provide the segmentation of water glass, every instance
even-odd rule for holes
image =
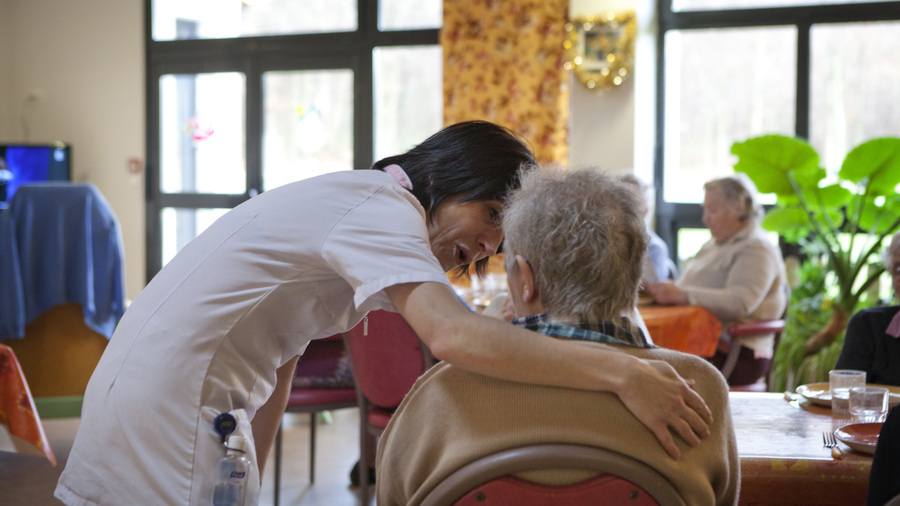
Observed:
[[[889,390],[886,388],[867,386],[862,387],[852,387],[849,391],[849,410],[853,423],[875,423],[884,422],[888,411],[889,401]]]
[[[830,392],[832,399],[832,414],[834,417],[849,418],[849,389],[853,387],[866,387],[866,375],[865,371],[839,369],[841,370],[830,370],[829,375]]]

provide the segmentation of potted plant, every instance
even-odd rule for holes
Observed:
[[[851,150],[836,173],[820,167],[820,156],[805,140],[779,135],[766,135],[735,143],[731,151],[739,158],[734,171],[745,173],[754,183],[761,194],[776,194],[776,203],[765,216],[762,225],[767,230],[777,232],[789,243],[800,243],[812,258],[821,258],[823,267],[833,281],[834,295],[825,309],[829,313],[826,323],[805,340],[802,355],[808,357],[816,354],[843,334],[848,319],[857,308],[861,298],[884,271],[879,255],[886,239],[900,227],[900,198],[894,190],[900,182],[900,138],[880,138],[868,141]]]

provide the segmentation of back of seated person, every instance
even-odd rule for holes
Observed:
[[[674,371],[695,381],[695,388],[712,410],[711,434],[695,448],[678,439],[681,459],[673,459],[656,441],[655,436],[628,411],[616,395],[561,387],[530,385],[479,375],[445,364],[434,367],[418,381],[394,415],[378,446],[377,502],[382,505],[417,504],[448,475],[466,463],[504,449],[542,443],[568,443],[601,447],[635,458],[659,471],[676,487],[687,505],[736,504],[739,487],[739,464],[728,401],[728,388],[720,373],[702,358],[654,347],[645,337],[634,316],[647,237],[639,196],[621,182],[594,169],[560,170],[542,169],[524,177],[521,189],[515,192],[504,215],[505,255],[509,294],[517,318],[513,323],[546,334],[549,338],[571,339],[574,345],[606,347],[654,361],[654,367]],[[592,476],[588,473],[555,470],[528,473],[523,479],[554,485],[577,483]]]

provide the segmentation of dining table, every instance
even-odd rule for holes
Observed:
[[[666,306],[651,304],[639,304],[638,310],[654,343],[658,346],[683,352],[703,357],[712,357],[715,353],[722,327],[718,319],[703,307],[694,305],[686,306]]]
[[[842,458],[835,458],[829,448],[824,446],[823,433],[832,432],[850,423],[850,419],[832,417],[831,408],[812,403],[800,395],[789,393],[730,392],[729,401],[737,443],[741,472],[740,505],[794,505],[841,506],[865,504],[869,475],[872,465],[872,455],[852,449],[840,441],[837,446],[842,450]]]
[[[10,347],[0,344],[0,451],[7,451],[45,456],[55,468],[56,460],[46,435],[25,378],[15,354]]]

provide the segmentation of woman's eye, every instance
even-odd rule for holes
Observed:
[[[497,209],[493,208],[489,208],[489,213],[491,221],[495,223],[499,224],[501,220],[501,216],[499,211]]]

